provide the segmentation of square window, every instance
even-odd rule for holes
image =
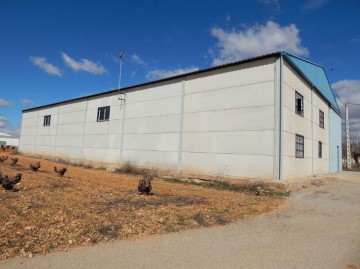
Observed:
[[[324,112],[320,110],[319,111],[319,126],[322,128],[324,128]]]
[[[322,142],[319,141],[318,146],[318,158],[322,158]]]
[[[298,158],[304,158],[304,137],[300,135],[296,134],[296,138],[295,153],[295,157]]]
[[[110,106],[105,106],[107,107],[102,107],[98,108],[97,120],[98,122],[101,121],[108,121],[110,116]]]
[[[43,126],[50,126],[51,120],[51,115],[48,115],[44,116]]]
[[[301,116],[304,116],[304,99],[302,95],[297,92],[295,92],[295,112]]]

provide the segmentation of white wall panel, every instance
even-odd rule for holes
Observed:
[[[80,147],[74,147],[70,146],[62,147],[57,146],[55,150],[55,153],[57,157],[66,158],[70,158],[81,159],[82,157],[82,148]]]
[[[126,99],[128,104],[141,101],[147,101],[157,99],[161,99],[173,97],[181,95],[182,86],[181,85],[181,80],[175,80],[177,81],[172,81],[165,83],[160,84],[162,85],[151,85],[148,87],[139,87],[139,89],[127,93]]]
[[[274,106],[264,106],[262,107],[254,107],[239,109],[234,109],[214,111],[194,113],[184,114],[184,132],[199,132],[222,131],[254,130],[269,130],[274,128]]]
[[[38,128],[34,127],[22,127],[21,130],[21,136],[37,135],[36,134],[36,129]]]
[[[22,128],[29,127],[36,127],[37,125],[37,117],[35,118],[23,118],[22,124]]]
[[[119,149],[112,149],[108,148],[106,149],[90,148],[86,148],[86,146],[83,150],[83,155],[85,160],[102,162],[113,163],[119,163],[119,158],[120,152],[119,154]]]
[[[35,149],[35,150],[34,154],[51,155],[53,155],[55,153],[55,149],[54,146],[37,145]]]
[[[138,133],[162,133],[175,132],[179,132],[180,126],[180,115],[167,115],[163,116],[151,117],[140,118],[136,118],[126,119],[125,124],[125,133],[129,134]]]
[[[110,125],[110,121],[104,121],[100,122],[87,122],[85,126],[85,134],[107,134],[109,133]]]
[[[217,174],[225,176],[229,176],[259,178],[271,179],[273,176],[273,156],[255,155],[218,154],[202,153],[192,153],[184,152],[182,155],[183,160],[182,165],[182,169],[189,171],[213,174]]]
[[[33,136],[21,135],[20,143],[22,143],[19,145],[23,146],[21,145],[35,145],[35,140],[36,136]]]
[[[185,113],[226,109],[237,108],[242,108],[256,106],[268,106],[274,104],[274,81],[266,82],[229,88],[215,90],[196,93],[194,94],[189,94],[185,96],[185,107],[184,109]]]
[[[55,136],[37,136],[36,139],[36,146],[50,146],[54,147],[55,146],[55,142],[56,138]]]
[[[81,147],[83,142],[83,136],[81,135],[60,136],[59,137],[59,134],[56,138],[56,146],[59,147],[67,147],[65,146],[72,147]]]
[[[110,106],[119,106],[119,105],[121,101],[119,100],[119,96],[120,95],[112,93],[114,94],[100,96],[96,97],[92,97],[89,101],[88,99],[88,109],[96,109],[96,111],[99,107]]]
[[[109,149],[114,148],[119,149],[120,147],[120,143],[121,139],[120,135],[116,134],[112,135],[110,134],[106,134],[108,135],[85,135],[84,140],[84,147],[89,148],[98,148]]]
[[[164,133],[160,134],[134,134],[124,135],[124,150],[147,150],[168,151],[177,151],[178,149],[179,135],[176,133]]]
[[[62,124],[75,123],[80,123],[84,122],[86,112],[83,109],[82,111],[68,112],[60,114],[59,113],[58,120],[58,124]]]
[[[63,104],[59,106],[59,113],[62,114],[62,113],[75,112],[86,110],[86,102],[88,101],[79,101],[75,102],[67,104]]]
[[[251,131],[229,132],[218,132],[196,133],[185,133],[183,137],[183,152],[197,152],[202,153],[206,152],[213,153],[228,153],[242,155],[273,155],[273,130],[266,131]]]
[[[82,135],[83,133],[84,123],[75,123],[71,124],[66,124],[58,125],[57,131],[57,135]]]
[[[179,97],[169,97],[171,98],[159,99],[148,101],[142,102],[130,103],[126,105],[126,118],[144,117],[157,116],[173,114],[179,114],[180,110],[181,98]]]
[[[240,66],[230,67],[226,68],[222,70],[217,70],[209,72],[205,74],[199,74],[189,78],[186,84],[186,94],[191,93],[204,91],[208,91],[213,89],[217,89],[233,87],[235,86],[252,84],[267,81],[274,81],[274,64],[275,58],[273,59],[267,59],[251,63],[244,64]]]
[[[45,116],[46,115],[53,115],[58,114],[58,107],[56,106],[54,107],[46,108],[39,110],[39,118],[41,118]]]
[[[178,152],[153,151],[137,150],[124,150],[123,153],[123,161],[128,160],[143,166],[153,166],[158,167],[164,169],[177,169],[178,159]]]

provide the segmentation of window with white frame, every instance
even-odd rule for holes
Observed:
[[[107,107],[99,107],[98,109],[97,120],[98,122],[103,121],[108,121],[110,116],[110,106],[105,106]]]
[[[319,126],[322,128],[324,128],[324,112],[320,110],[319,111]]]
[[[301,116],[304,116],[304,99],[302,95],[297,92],[295,92],[295,112]]]
[[[296,138],[295,153],[295,157],[298,158],[304,158],[304,137],[300,135],[296,134]]]
[[[43,126],[50,126],[51,120],[51,115],[45,115],[44,117]]]
[[[322,158],[322,143],[320,140],[318,143],[318,158]]]

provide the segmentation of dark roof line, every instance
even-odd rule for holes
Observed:
[[[282,54],[279,52],[272,53],[256,57],[224,64],[209,68],[195,71],[161,79],[143,83],[130,86],[124,88],[111,90],[102,92],[96,94],[75,98],[40,106],[22,110],[22,112],[28,112],[40,109],[77,101],[84,100],[95,97],[103,95],[110,94],[121,91],[127,91],[139,87],[151,85],[163,82],[177,79],[193,75],[200,74],[229,67],[256,61],[273,57],[278,57]]]

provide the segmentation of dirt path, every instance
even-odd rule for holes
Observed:
[[[7,260],[0,263],[0,268],[8,269],[17,268],[78,268],[181,268],[311,268],[360,268],[360,173],[345,172],[334,176],[324,176],[319,178],[319,184],[310,186],[292,194],[289,207],[251,220],[245,220],[225,226],[206,229],[201,229],[153,237],[138,241],[123,241],[99,245],[92,247],[82,247],[66,252],[59,252],[44,256],[38,256],[31,258],[19,258]]]

